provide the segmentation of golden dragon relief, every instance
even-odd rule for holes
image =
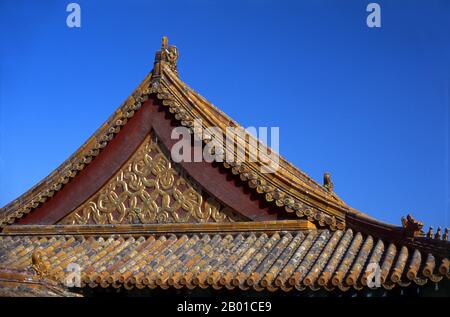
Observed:
[[[156,136],[149,135],[128,161],[105,186],[74,211],[59,222],[61,224],[137,224],[160,223],[211,222],[230,222],[239,220],[238,216],[229,208],[224,206],[212,197],[208,196],[201,189],[175,169],[172,163],[164,153],[158,143]]]

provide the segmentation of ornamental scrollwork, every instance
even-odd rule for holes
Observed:
[[[232,211],[202,191],[199,186],[176,170],[170,160],[161,149],[156,138],[148,136],[143,143],[116,175],[100,190],[84,203],[60,222],[62,224],[133,224],[166,223],[208,222],[228,222],[236,220]]]

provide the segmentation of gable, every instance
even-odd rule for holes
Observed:
[[[230,208],[225,206],[213,197],[207,194],[205,190],[187,175],[180,166],[175,165],[170,158],[170,154],[163,150],[163,146],[153,130],[144,140],[132,156],[106,184],[85,202],[74,211],[62,219],[58,224],[137,224],[162,223],[213,222],[223,222],[238,221],[244,218],[238,216],[236,212]]]

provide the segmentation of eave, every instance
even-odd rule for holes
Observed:
[[[177,232],[133,232],[128,225],[117,226],[111,236],[105,229],[92,231],[88,228],[35,226],[22,229],[14,225],[9,232],[0,235],[1,250],[0,257],[0,267],[6,267],[10,270],[30,272],[38,282],[39,276],[57,285],[62,285],[68,273],[67,266],[74,263],[80,266],[81,280],[79,287],[101,288],[149,289],[160,288],[193,289],[197,288],[257,290],[292,292],[303,291],[307,289],[345,292],[351,290],[359,291],[374,288],[390,290],[396,287],[424,286],[428,283],[449,282],[449,260],[402,244],[394,244],[349,229],[333,231],[303,228],[286,227],[286,223],[271,223],[267,231],[253,229],[262,229],[261,225],[236,226],[231,232],[214,231],[204,232],[204,224],[193,224]],[[380,286],[369,285],[373,271],[372,263],[380,266]]]

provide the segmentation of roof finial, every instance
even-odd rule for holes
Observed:
[[[426,238],[432,238],[433,236],[433,228],[434,227],[430,226],[426,236],[428,237]]]
[[[333,189],[334,185],[331,179],[331,174],[327,172],[325,172],[324,175],[323,185],[329,192],[333,192]]]
[[[162,40],[161,55],[161,60],[167,63],[171,70],[172,70],[177,73],[177,61],[179,56],[178,49],[173,45],[168,46],[168,38],[167,36],[163,36]]]
[[[152,79],[156,79],[160,77],[162,73],[163,65],[166,65],[170,69],[177,75],[177,62],[179,55],[178,49],[173,45],[168,46],[168,37],[163,35],[162,40],[161,49],[155,53],[155,58],[154,67],[152,73]]]
[[[442,239],[441,238],[441,228],[439,225],[438,227],[434,238],[438,240]]]
[[[408,214],[406,217],[402,217],[401,222],[402,220],[402,225],[404,229],[405,235],[408,237],[416,237],[423,236],[423,230],[422,232],[423,224],[423,223],[414,219],[412,215]]]

